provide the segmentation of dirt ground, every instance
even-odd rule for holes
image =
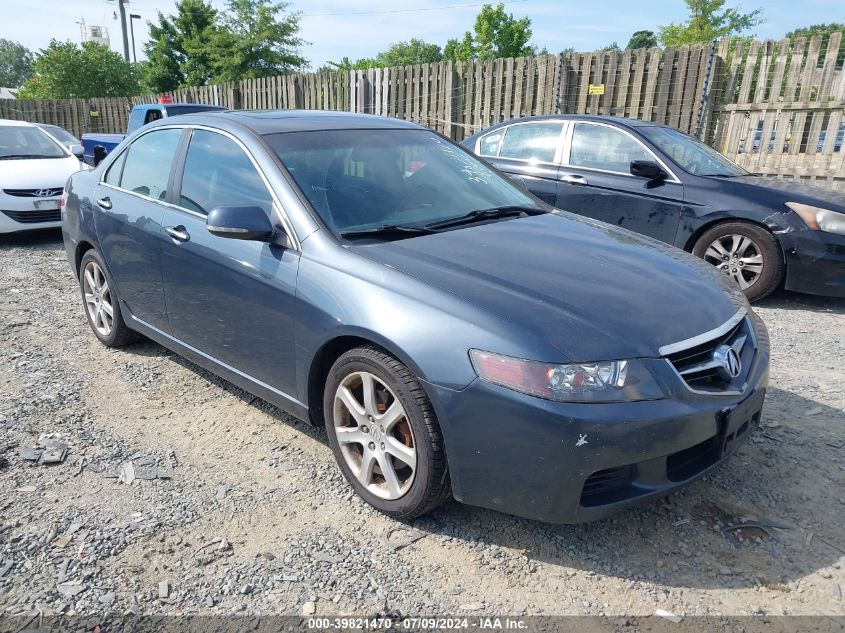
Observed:
[[[90,332],[58,232],[0,238],[0,613],[41,613],[364,614],[388,611],[403,614],[582,614],[621,617],[651,615],[659,608],[677,615],[820,616],[835,624],[845,613],[845,521],[845,301],[781,293],[755,307],[770,330],[773,360],[763,424],[737,456],[705,478],[676,495],[593,524],[569,526],[546,525],[452,502],[406,527],[379,514],[354,496],[337,470],[323,432],[294,419],[149,341],[116,351],[104,348]],[[69,444],[65,463],[48,467],[23,460],[21,452],[44,436]]]

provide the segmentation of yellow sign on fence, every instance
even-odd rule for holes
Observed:
[[[588,94],[592,96],[593,95],[605,95],[605,84],[589,84],[588,89]]]

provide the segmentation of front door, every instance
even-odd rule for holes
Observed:
[[[241,146],[228,136],[207,130],[194,130],[188,146],[181,178],[174,200],[176,208],[168,208],[162,222],[167,237],[162,246],[162,273],[171,335],[215,360],[289,395],[295,394],[294,331],[297,274],[300,255],[294,250],[256,241],[247,241],[213,236],[206,228],[206,215],[218,206],[258,205],[273,217],[273,198],[254,164]]]
[[[635,160],[657,161],[656,157],[629,133],[609,124],[577,122],[573,127],[569,155],[563,157],[563,164],[560,169],[556,203],[557,207],[625,228],[673,244],[684,205],[684,186],[672,178],[660,181],[654,181],[630,175],[630,163]]]
[[[149,132],[139,137],[120,153],[108,168],[95,193],[98,210],[94,217],[102,254],[122,301],[129,310],[129,314],[155,327],[164,328],[167,321],[161,277],[160,260],[162,237],[161,222],[166,208],[165,201],[172,183],[172,167],[182,133],[182,129],[168,128]]]

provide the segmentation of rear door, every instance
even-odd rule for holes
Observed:
[[[630,175],[630,163],[635,160],[656,161],[669,171],[653,152],[628,131],[611,124],[578,121],[573,123],[565,144],[556,192],[556,206],[560,208],[616,225],[673,244],[684,205],[684,192],[682,183],[673,175],[662,181],[654,181]]]
[[[182,134],[182,128],[158,128],[138,137],[117,156],[107,169],[95,193],[96,204],[95,225],[103,257],[121,298],[132,316],[158,328],[166,327],[166,313],[161,279],[160,256],[163,236],[161,223],[166,207],[166,203],[173,180],[173,165]]]
[[[558,170],[558,162],[562,146],[564,122],[556,120],[545,120],[533,122],[519,122],[493,131],[480,139],[476,151],[506,174],[520,177],[525,183],[530,192],[542,200],[550,204],[555,205]]]
[[[294,329],[296,280],[300,258],[298,250],[261,242],[222,238],[208,233],[205,216],[217,206],[257,205],[264,209],[274,224],[279,224],[280,208],[257,167],[243,147],[230,135],[206,129],[194,129],[188,144],[172,207],[165,212],[163,223],[167,236],[163,243],[162,272],[171,335],[217,361],[289,395],[295,394]]]

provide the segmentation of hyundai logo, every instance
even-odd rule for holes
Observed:
[[[737,377],[741,373],[742,367],[740,358],[738,354],[733,348],[728,345],[721,345],[714,351],[713,358],[719,372],[724,379],[729,381]]]
[[[34,191],[35,196],[42,197],[49,197],[57,195],[58,190],[54,189],[39,189]]]

